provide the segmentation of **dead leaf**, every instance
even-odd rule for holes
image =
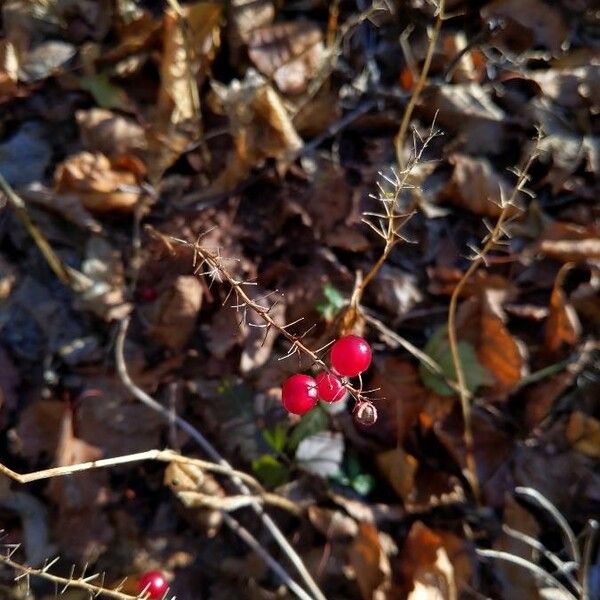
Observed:
[[[179,125],[189,121],[199,126],[199,102],[196,78],[202,66],[203,61],[209,62],[212,54],[219,43],[218,31],[222,8],[220,4],[211,2],[198,2],[183,7],[179,16],[171,7],[164,12],[164,46],[160,70],[161,82],[158,101],[158,108],[161,118],[172,125]]]
[[[488,289],[481,292],[479,297],[467,300],[460,306],[457,316],[457,329],[459,337],[473,344],[480,362],[493,376],[495,380],[494,389],[498,395],[498,399],[506,399],[507,395],[519,382],[524,373],[526,365],[522,353],[522,349],[505,325],[499,304],[505,296],[504,291],[494,292]]]
[[[402,549],[401,570],[409,590],[408,599],[413,600],[456,600],[457,596],[456,584],[454,578],[454,570],[443,544],[442,538],[418,520],[412,526]]]
[[[229,9],[228,28],[229,40],[234,52],[234,58],[238,58],[238,55],[242,46],[248,44],[252,33],[255,29],[268,25],[272,22],[275,16],[275,8],[274,3],[270,0],[232,0]]]
[[[250,168],[261,166],[267,158],[279,159],[292,158],[302,146],[303,142],[295,130],[289,115],[280,97],[261,75],[249,68],[243,81],[234,80],[228,87],[213,81],[212,86],[219,103],[229,119],[231,129],[234,133],[235,154],[227,161],[225,169],[212,185],[212,193],[230,191],[248,175]]]
[[[141,192],[139,184],[145,171],[143,164],[137,158],[130,156],[126,164],[122,161],[111,161],[104,155],[100,153],[81,152],[70,157],[57,166],[55,173],[55,190],[60,193],[73,193],[79,196],[84,206],[92,212],[101,213],[115,211],[131,212],[140,199]]]
[[[600,420],[579,411],[574,411],[570,415],[565,434],[568,441],[575,450],[596,459],[600,458]]]
[[[401,499],[406,502],[410,497],[414,490],[415,482],[415,475],[418,468],[418,463],[417,459],[407,453],[402,448],[398,447],[397,448],[380,453],[376,457],[376,463],[380,471]]]
[[[303,93],[306,89],[310,80],[314,78],[322,62],[324,54],[324,48],[321,31],[317,25],[307,21],[292,21],[288,22],[280,22],[253,30],[250,35],[248,45],[248,53],[250,58],[259,71],[274,81],[281,92],[285,94],[295,95]]]
[[[484,19],[500,18],[508,22],[505,33],[501,31],[494,39],[495,43],[502,39],[505,34],[504,41],[508,48],[516,52],[532,49],[536,46],[542,45],[555,54],[560,53],[562,45],[566,40],[569,33],[565,20],[558,8],[540,0],[495,0],[484,7],[481,12]],[[525,40],[525,45],[514,47],[515,32],[510,23],[518,24],[528,32],[531,36],[530,40]]]
[[[371,524],[363,522],[359,524],[358,534],[349,550],[349,556],[363,600],[385,600],[391,585],[391,569],[389,560],[382,548],[377,529]]]
[[[576,374],[571,370],[566,370],[556,375],[548,378],[538,383],[528,387],[524,392],[525,408],[525,420],[527,427],[531,430],[538,426],[551,412],[553,406],[556,401],[568,387],[572,384]]]
[[[481,158],[474,158],[461,154],[454,154],[449,157],[449,162],[454,168],[451,178],[440,193],[439,199],[479,215],[497,218],[502,211],[501,204],[503,200],[508,200],[512,191],[512,186],[494,170],[492,165],[488,160]],[[519,212],[516,207],[509,207],[508,211],[509,217]]]
[[[600,231],[598,227],[592,224],[584,227],[570,223],[556,221],[549,226],[543,234],[537,246],[539,252],[549,257],[562,262],[584,263],[593,260],[600,260]]]
[[[581,330],[581,326],[575,310],[567,300],[565,293],[562,288],[563,282],[567,272],[573,267],[568,263],[560,269],[557,275],[550,299],[548,318],[545,325],[545,334],[546,350],[551,353],[555,353],[565,347],[571,347],[578,341]]]
[[[166,346],[174,350],[181,350],[186,344],[196,328],[197,317],[202,305],[203,287],[196,276],[178,276],[159,297],[153,308],[154,315],[151,319],[150,335]]]
[[[75,115],[76,120],[79,127],[82,143],[86,150],[93,152],[99,152],[111,157],[129,153],[135,153],[146,149],[147,145],[146,136],[144,130],[135,120],[102,108],[94,108],[87,110],[78,110]]]

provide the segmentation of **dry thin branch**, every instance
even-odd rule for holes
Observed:
[[[231,466],[201,432],[187,421],[178,415],[174,415],[135,384],[131,379],[128,373],[124,357],[124,349],[125,339],[130,319],[127,318],[121,321],[115,345],[115,357],[118,374],[124,386],[141,402],[187,433],[206,453],[212,460],[226,468],[233,470]],[[260,502],[255,501],[251,505],[282,550],[298,571],[314,598],[318,600],[326,600],[319,588],[299,556],[276,524],[264,510]],[[259,545],[258,553],[280,578],[290,590],[303,600],[309,600],[310,596],[289,575],[283,567]],[[241,493],[245,495],[251,495],[250,488],[239,478],[232,475],[232,481]],[[223,512],[224,521],[230,525],[234,525],[239,529],[241,525],[229,521],[232,517]]]
[[[394,141],[396,150],[397,163],[400,170],[404,170],[406,165],[403,155],[403,149],[404,143],[412,115],[428,76],[429,71],[437,42],[445,16],[445,0],[440,0],[437,12],[435,24],[431,34],[425,59],[418,81],[415,85],[410,99],[403,116],[398,133]]]
[[[466,383],[466,379],[459,352],[456,328],[456,315],[459,297],[464,287],[471,277],[482,264],[486,264],[486,257],[497,245],[506,232],[503,227],[507,220],[510,210],[514,209],[516,199],[528,180],[528,172],[537,154],[538,143],[530,154],[522,170],[517,173],[518,179],[508,200],[503,200],[500,214],[494,226],[484,240],[484,244],[481,250],[476,251],[476,255],[458,283],[454,289],[450,299],[447,324],[449,344],[456,373],[464,425],[464,437],[466,470],[465,475],[468,479],[476,499],[479,499],[480,491],[476,468],[476,463],[474,453],[474,442],[471,419],[470,395]]]
[[[69,588],[76,588],[87,591],[93,599],[100,596],[117,600],[137,600],[149,598],[147,594],[135,596],[124,593],[120,591],[122,584],[113,589],[104,587],[103,583],[104,575],[99,573],[87,576],[73,577],[74,571],[73,567],[71,571],[71,577],[66,578],[55,575],[47,570],[58,561],[58,557],[42,568],[37,569],[17,562],[12,560],[12,556],[19,546],[15,546],[5,555],[0,553],[0,562],[22,573],[15,578],[16,580],[32,576],[42,578],[55,584],[57,588],[61,587],[60,594],[64,593]],[[100,577],[102,579],[99,586],[89,582]],[[175,596],[168,596],[171,600],[175,600]],[[164,598],[168,598],[165,594]]]

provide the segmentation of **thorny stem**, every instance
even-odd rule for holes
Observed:
[[[291,345],[289,353],[290,356],[297,352],[305,355],[317,366],[325,371],[330,372],[329,368],[316,352],[312,350],[302,342],[302,336],[295,335],[286,330],[289,325],[281,325],[274,320],[270,313],[273,307],[265,307],[250,297],[243,287],[244,283],[236,280],[223,265],[221,257],[198,244],[194,244],[184,240],[170,236],[164,236],[153,228],[146,226],[147,231],[170,246],[172,242],[193,248],[195,252],[206,265],[213,271],[217,272],[229,285],[235,292],[238,299],[237,308],[246,307],[252,310],[265,322],[267,330],[271,328],[275,330],[287,340]],[[366,400],[363,390],[353,386],[348,382],[341,381],[345,388],[355,399],[359,403]]]
[[[417,82],[414,88],[410,99],[403,116],[398,133],[395,139],[396,154],[398,167],[402,170],[406,167],[403,155],[403,146],[412,115],[428,76],[429,71],[437,42],[445,16],[445,0],[440,0],[438,8],[436,21],[430,38],[426,56]]]
[[[450,299],[447,324],[449,345],[456,374],[464,424],[464,434],[466,473],[476,500],[480,500],[480,488],[476,468],[476,462],[474,452],[474,441],[471,418],[471,409],[470,405],[471,395],[467,388],[466,379],[459,352],[456,328],[456,316],[458,300],[463,289],[468,281],[480,266],[485,263],[487,254],[492,251],[500,239],[505,233],[503,227],[508,216],[509,210],[513,208],[517,197],[528,179],[528,171],[537,154],[537,143],[523,169],[518,172],[518,179],[508,200],[503,200],[500,214],[492,231],[486,236],[484,245],[473,260],[453,291]]]
[[[178,415],[174,415],[135,384],[131,379],[128,373],[124,357],[124,349],[125,339],[130,319],[126,318],[121,321],[115,345],[115,356],[117,369],[120,379],[127,389],[142,403],[161,415],[187,433],[193,438],[213,461],[231,470],[231,466],[202,433],[187,421]],[[316,600],[326,600],[322,593],[298,554],[290,544],[277,525],[264,510],[260,502],[256,500],[249,504],[269,531],[282,550],[295,567]],[[276,560],[263,548],[259,545],[258,553],[280,578],[290,590],[303,600],[311,600],[310,595],[296,583]],[[241,493],[245,495],[251,495],[251,491],[248,487],[240,478],[232,476],[232,481]],[[223,512],[224,521],[228,522],[232,517]]]

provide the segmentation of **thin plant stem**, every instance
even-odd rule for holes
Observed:
[[[472,261],[454,289],[450,298],[447,323],[449,344],[459,389],[459,394],[464,424],[464,434],[466,474],[476,500],[480,500],[480,488],[477,474],[470,406],[471,395],[467,388],[466,379],[459,351],[456,327],[456,317],[458,302],[461,293],[470,278],[485,261],[487,254],[495,248],[498,242],[505,234],[503,227],[509,215],[510,209],[514,207],[517,198],[528,179],[528,171],[537,154],[537,143],[525,164],[524,168],[518,172],[518,179],[508,200],[503,200],[500,213],[492,230],[485,239],[483,247]]]
[[[445,0],[440,0],[438,7],[436,20],[434,26],[429,42],[426,56],[418,79],[415,85],[408,104],[404,112],[398,133],[394,141],[396,152],[397,163],[400,170],[405,169],[405,163],[403,155],[403,149],[404,143],[412,115],[417,104],[421,93],[425,85],[443,22],[445,18]]]

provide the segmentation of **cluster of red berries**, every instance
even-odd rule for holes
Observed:
[[[286,380],[282,389],[282,402],[285,408],[291,413],[301,415],[311,410],[316,404],[319,399],[325,402],[332,403],[343,399],[346,395],[345,382],[347,378],[358,376],[368,368],[372,359],[372,351],[370,345],[361,337],[354,335],[349,335],[339,339],[333,344],[330,353],[331,372],[320,372],[315,378],[302,374],[294,374]]]

